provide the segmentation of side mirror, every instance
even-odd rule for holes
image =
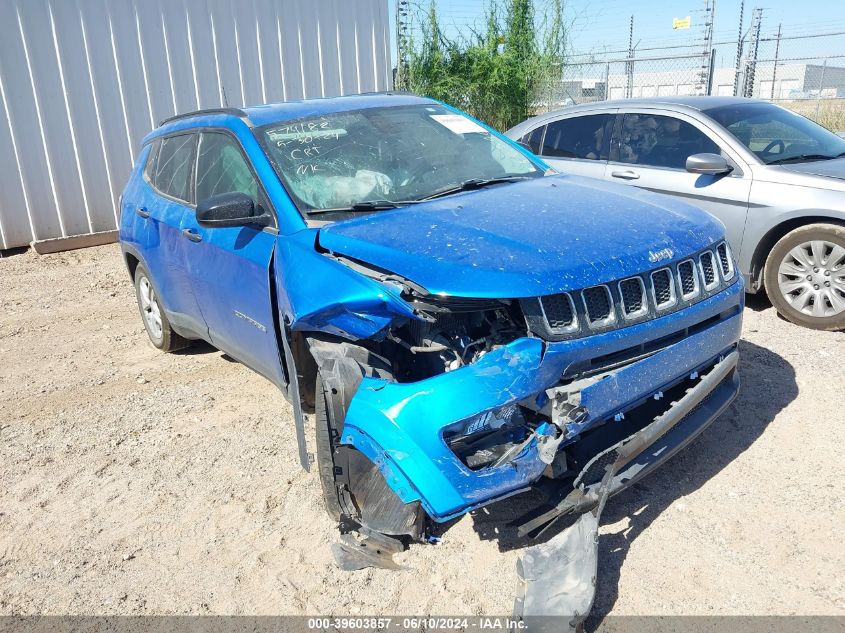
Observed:
[[[723,156],[713,153],[700,153],[688,157],[686,161],[686,170],[691,173],[715,175],[728,173],[734,169]]]
[[[209,228],[243,226],[249,225],[266,226],[270,225],[271,219],[270,214],[255,205],[251,197],[243,193],[237,192],[216,195],[200,201],[197,206],[196,213],[197,222],[201,225]]]

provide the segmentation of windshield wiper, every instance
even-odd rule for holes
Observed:
[[[309,215],[329,213],[358,212],[365,212],[390,209],[399,208],[403,206],[420,202],[416,200],[396,201],[382,200],[365,201],[354,203],[345,207],[340,207],[320,209],[312,209],[307,212]]]
[[[769,165],[776,165],[796,161],[795,162],[829,160],[839,158],[845,156],[845,152],[836,155],[814,154],[802,154],[789,157],[786,157],[774,160],[767,163]]]
[[[508,176],[504,177],[485,179],[471,179],[464,181],[457,185],[430,194],[419,199],[420,201],[433,199],[450,195],[457,193],[478,189],[491,185],[529,179],[529,176]]]

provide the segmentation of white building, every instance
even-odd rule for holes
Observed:
[[[755,71],[754,97],[766,99],[798,99],[822,96],[828,98],[845,97],[845,68],[818,64],[779,64],[773,78],[773,63],[757,63]],[[578,102],[608,98],[613,99],[625,98],[628,84],[628,75],[624,72],[618,72],[624,64],[617,63],[607,66],[600,63],[586,66],[579,77],[579,67],[566,71],[562,95]],[[706,88],[702,80],[700,69],[691,68],[664,70],[651,72],[633,71],[632,76],[632,98],[642,98],[703,94]],[[715,68],[712,84],[712,95],[734,95],[735,68]],[[634,62],[639,66],[645,62]]]
[[[3,0],[0,9],[0,250],[38,241],[89,234],[86,238],[67,240],[65,246],[114,240],[118,199],[144,135],[169,115],[199,109],[385,90],[390,87],[390,75],[387,0],[209,0],[205,2],[194,0]]]

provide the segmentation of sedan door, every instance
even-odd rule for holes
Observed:
[[[604,112],[565,117],[547,122],[542,139],[539,154],[545,162],[562,172],[596,178],[603,178],[609,156],[610,140],[615,116],[613,112]]]
[[[605,179],[671,195],[696,205],[714,215],[725,224],[729,241],[734,251],[739,253],[747,215],[752,178],[749,167],[742,168],[740,158],[724,146],[712,131],[691,117],[681,113],[645,109],[640,111],[620,113],[615,128]],[[701,153],[722,154],[733,168],[730,173],[713,175],[697,174],[686,171],[686,161],[689,156]]]
[[[182,228],[189,242],[186,261],[197,298],[213,344],[280,386],[285,384],[275,332],[273,304],[270,286],[270,267],[277,237],[275,229],[256,226],[219,227],[209,228],[198,224],[194,213],[186,218]],[[249,195],[255,203],[269,210],[270,206],[250,163],[234,135],[221,131],[204,131],[200,136],[196,166],[196,198],[199,204],[204,200],[223,193],[241,192]]]

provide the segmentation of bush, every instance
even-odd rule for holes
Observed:
[[[492,3],[486,15],[483,32],[469,29],[467,34],[451,39],[444,34],[439,25],[436,9],[432,0],[429,10],[418,17],[422,34],[420,42],[412,42],[406,74],[409,89],[416,93],[438,99],[456,106],[499,130],[505,130],[527,118],[533,102],[548,96],[559,83],[564,62],[565,34],[560,0],[554,0],[539,29],[536,24],[533,0],[507,0],[504,12],[499,4]]]

